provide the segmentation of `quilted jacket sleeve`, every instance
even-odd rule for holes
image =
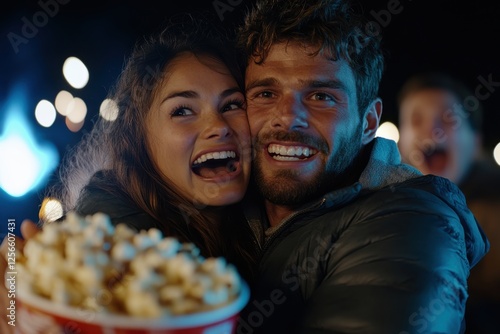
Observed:
[[[403,191],[396,196],[378,196],[364,205],[352,221],[348,223],[329,253],[325,278],[308,299],[302,333],[309,333],[459,333],[463,331],[463,319],[467,294],[467,279],[470,269],[465,238],[467,226],[476,222],[462,222],[460,216],[439,198],[426,192],[411,194],[411,202]]]

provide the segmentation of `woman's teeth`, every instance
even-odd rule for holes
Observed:
[[[206,160],[219,159],[235,158],[236,156],[236,152],[232,151],[221,151],[219,152],[212,152],[205,154],[204,154],[196,159],[193,164],[198,164],[208,161]]]

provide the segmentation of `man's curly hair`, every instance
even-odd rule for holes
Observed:
[[[372,100],[378,96],[379,85],[383,72],[384,62],[380,42],[380,33],[377,29],[378,25],[366,20],[349,0],[259,0],[246,16],[244,23],[238,31],[238,45],[248,57],[247,61],[253,61],[258,64],[264,62],[271,47],[276,43],[289,42],[297,42],[319,47],[311,56],[321,53],[326,55],[333,60],[343,59],[347,61],[354,73],[356,85],[358,107],[362,113]]]

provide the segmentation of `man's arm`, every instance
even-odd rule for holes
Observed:
[[[467,295],[467,286],[466,282],[469,272],[469,263],[466,256],[464,230],[459,219],[451,209],[432,214],[409,210],[403,210],[398,213],[388,211],[380,215],[383,208],[367,219],[353,224],[343,234],[336,243],[328,261],[327,274],[324,280],[308,300],[303,325],[303,333],[460,333],[464,314]],[[428,207],[435,206],[435,202]]]

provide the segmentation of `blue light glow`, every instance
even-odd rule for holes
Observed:
[[[22,88],[17,87],[13,90],[4,106],[0,106],[0,110],[6,111],[3,121],[3,128],[0,134],[0,187],[11,196],[16,197],[20,197],[31,191],[36,190],[39,186],[43,184],[52,171],[56,168],[59,162],[59,155],[55,146],[50,143],[43,143],[37,142],[29,123],[25,117],[27,94],[23,94]]]

